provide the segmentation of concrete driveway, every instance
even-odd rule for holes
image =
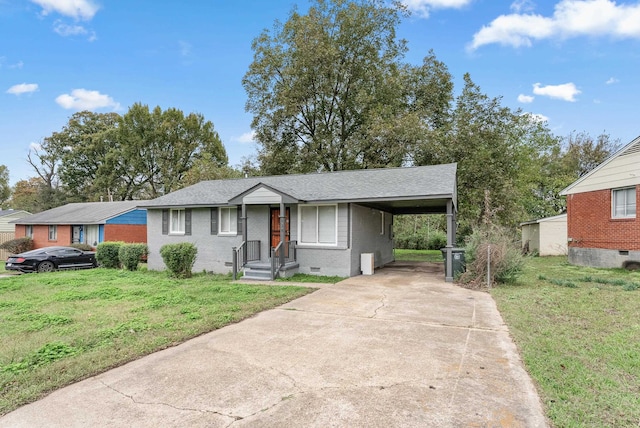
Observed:
[[[0,427],[84,427],[89,426],[174,427],[542,427],[547,425],[537,393],[519,358],[516,349],[490,295],[445,283],[440,273],[434,274],[399,265],[378,271],[372,276],[354,277],[248,319],[62,389],[0,418]]]

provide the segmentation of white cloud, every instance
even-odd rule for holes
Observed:
[[[191,52],[192,46],[189,42],[179,41],[180,53],[183,57],[187,57],[191,55]]]
[[[533,11],[535,8],[535,4],[530,0],[516,0],[510,5],[510,9],[516,13],[529,12]]]
[[[534,101],[535,97],[529,95],[521,94],[517,97],[518,102],[523,103],[531,103]]]
[[[433,9],[461,8],[470,4],[474,0],[402,0],[402,3],[406,5],[409,10],[415,13],[419,16],[426,18],[429,16],[429,12]]]
[[[531,113],[524,113],[525,116],[529,117],[532,122],[537,122],[541,123],[548,122],[550,118],[546,116],[541,114]]]
[[[21,83],[23,84],[18,84],[11,87],[5,92],[11,94],[20,95],[26,93],[32,93],[38,90],[38,84],[32,83],[33,84]]]
[[[53,12],[79,20],[91,20],[99,9],[99,6],[91,0],[30,0],[34,3],[42,7],[44,16]]]
[[[116,102],[109,95],[102,94],[97,91],[92,91],[84,89],[75,89],[69,94],[63,94],[57,97],[55,101],[62,107],[66,109],[83,110],[92,110],[110,107],[116,110],[120,108],[120,104]]]
[[[468,46],[468,50],[474,50],[484,45],[495,43],[514,47],[531,46],[533,41],[554,38],[563,39],[584,36],[608,36],[618,38],[640,38],[640,4],[627,5],[623,4],[618,5],[614,0],[562,0],[555,6],[553,16],[547,17],[537,14],[525,13],[517,13],[500,16],[474,34],[472,42]]]
[[[29,144],[29,148],[30,150],[34,150],[38,151],[42,149],[42,147],[40,143],[37,143],[33,142]]]
[[[604,83],[608,85],[614,84],[619,82],[619,80],[617,78],[613,77],[611,77]]]
[[[533,93],[536,95],[546,96],[552,98],[572,102],[576,101],[575,96],[581,93],[581,92],[572,82],[558,85],[551,85],[543,86],[539,83],[535,83],[533,86]]]
[[[87,35],[89,41],[95,41],[97,37],[94,31],[88,31],[84,26],[80,25],[69,25],[59,20],[57,20],[54,24],[53,28],[56,33],[64,37],[74,36]]]
[[[242,144],[246,144],[251,143],[255,141],[255,131],[250,131],[245,133],[234,139],[236,141]]]

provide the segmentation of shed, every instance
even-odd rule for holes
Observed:
[[[567,255],[567,214],[562,214],[556,216],[548,217],[521,223],[522,237],[522,245],[523,249],[528,249],[528,252],[537,252],[540,256]]]

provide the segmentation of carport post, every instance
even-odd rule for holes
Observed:
[[[452,250],[455,240],[455,216],[453,206],[453,201],[449,200],[447,203],[447,244],[445,248],[446,253],[445,268],[445,282],[453,282],[453,271]]]

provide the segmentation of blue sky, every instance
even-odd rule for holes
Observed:
[[[30,149],[52,133],[61,130],[73,113],[80,110],[125,113],[134,102],[200,113],[215,126],[227,150],[231,165],[238,165],[243,157],[257,152],[251,140],[251,116],[244,111],[246,96],[240,82],[252,59],[251,41],[264,29],[271,28],[275,19],[285,21],[294,4],[304,12],[310,2],[291,0],[206,0],[185,2],[140,0],[127,2],[112,0],[0,0],[0,163],[9,167],[11,183],[36,175],[25,160]],[[462,89],[462,77],[467,71],[485,94],[503,98],[503,105],[541,116],[556,135],[565,136],[576,130],[596,136],[604,131],[625,144],[640,134],[640,1],[584,0],[541,1],[527,0],[404,0],[413,14],[400,25],[398,35],[408,41],[407,62],[419,64],[431,48],[454,77],[456,94]]]

